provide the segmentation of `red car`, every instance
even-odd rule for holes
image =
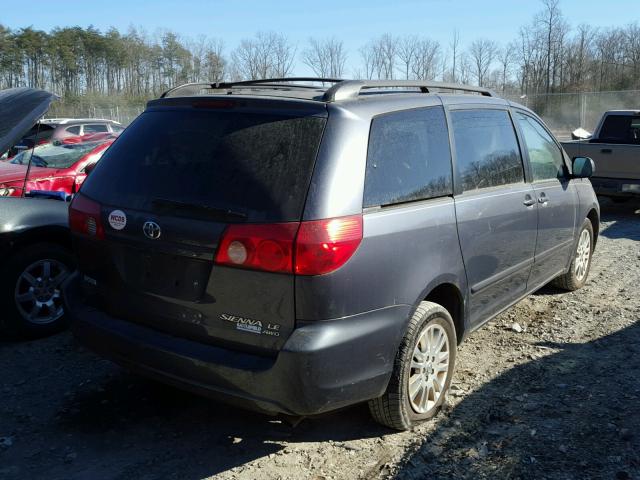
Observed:
[[[115,139],[111,138],[106,141],[74,143],[58,145],[49,144],[38,146],[33,149],[21,152],[7,162],[0,162],[0,196],[21,196],[29,161],[31,157],[31,166],[28,179],[26,183],[26,192],[35,190],[62,191],[71,194],[76,192],[86,177],[85,169],[89,165],[93,165],[99,160],[106,149],[112,144]]]

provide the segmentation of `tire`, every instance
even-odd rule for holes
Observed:
[[[408,430],[420,423],[434,417],[438,413],[446,399],[454,370],[457,346],[455,327],[449,312],[440,305],[424,301],[418,306],[408,325],[406,333],[401,343],[395,359],[393,372],[389,383],[383,396],[369,401],[369,408],[372,416],[378,423],[397,430]],[[417,342],[430,332],[433,336],[442,335],[446,337],[443,345],[439,352],[447,354],[447,363],[434,366],[446,369],[435,375],[442,388],[436,398],[436,383],[431,380],[434,376],[428,374],[433,366],[430,362],[422,378],[430,379],[433,390],[427,390],[427,395],[424,395],[424,389],[415,388],[414,392],[418,392],[411,400],[410,395],[410,379],[416,387],[430,384],[421,383],[419,369],[412,366],[416,348],[426,347],[426,339],[420,347]]]
[[[26,246],[12,253],[0,277],[0,306],[4,320],[4,326],[10,335],[25,338],[38,338],[56,333],[67,327],[68,319],[64,314],[59,286],[73,270],[74,261],[70,251],[61,245],[50,243],[38,243]]]
[[[569,270],[564,274],[558,277],[551,282],[554,287],[569,291],[574,291],[583,287],[587,280],[590,269],[594,244],[594,238],[593,227],[589,219],[585,219],[580,231]],[[583,241],[588,235],[588,248],[585,246]]]

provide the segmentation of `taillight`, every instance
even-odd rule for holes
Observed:
[[[362,215],[305,222],[301,223],[296,242],[295,261],[295,273],[301,275],[318,275],[328,273],[338,269],[347,262],[357,249],[361,242],[363,232]]]
[[[105,233],[101,218],[101,208],[100,204],[80,194],[76,194],[69,208],[69,225],[72,232],[83,234],[98,239],[103,239]]]
[[[219,244],[215,259],[216,263],[235,267],[283,273],[295,273],[299,275],[319,275],[332,272],[344,265],[357,249],[362,239],[362,215],[296,223],[264,224],[234,224],[227,227]]]
[[[217,251],[215,259],[216,263],[243,268],[262,270],[273,272],[293,273],[293,246],[299,223],[280,223],[278,224],[232,224],[226,228]]]

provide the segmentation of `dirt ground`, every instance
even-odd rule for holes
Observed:
[[[366,406],[359,406],[321,417],[305,420],[294,427],[282,420],[238,410],[133,376],[78,346],[69,333],[33,342],[0,341],[0,479],[46,478],[51,479],[246,479],[459,478],[640,479],[640,204],[612,205],[603,201],[603,225],[589,281],[584,289],[568,294],[546,287],[471,336],[460,349],[452,391],[440,416],[411,432],[395,433],[378,426],[369,419]]]

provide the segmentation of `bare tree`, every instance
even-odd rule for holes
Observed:
[[[543,11],[538,14],[535,21],[539,24],[544,33],[545,43],[546,67],[546,92],[550,93],[552,88],[553,78],[552,63],[555,67],[553,56],[559,37],[563,30],[564,23],[562,19],[562,14],[559,7],[559,0],[542,0],[543,7]]]
[[[402,71],[405,79],[409,79],[415,61],[417,57],[420,44],[419,38],[415,35],[407,35],[398,41],[397,56],[402,66]]]
[[[440,44],[436,41],[428,39],[422,39],[418,44],[416,57],[413,68],[413,73],[416,79],[427,80],[433,80],[436,76],[438,69],[440,50]]]
[[[347,57],[343,42],[335,38],[320,40],[313,38],[309,38],[309,47],[302,52],[302,61],[311,68],[317,76],[325,78],[329,77],[334,78],[340,78],[344,75],[346,61]]]
[[[471,79],[472,71],[472,66],[471,61],[469,56],[466,52],[462,52],[459,56],[459,61],[458,59],[459,67],[459,82],[463,84],[469,84]]]
[[[394,79],[394,72],[397,58],[398,44],[398,40],[390,34],[385,34],[378,40],[379,56],[383,73],[380,78],[390,79]]]
[[[208,42],[206,48],[204,66],[207,81],[219,81],[225,78],[226,64],[226,60],[223,55],[224,45],[222,40],[218,39],[213,39]]]
[[[195,82],[210,82],[223,80],[226,61],[223,56],[224,43],[219,39],[211,39],[201,34],[194,40],[187,42],[187,47],[191,54],[191,67],[190,71],[191,75],[190,81]]]
[[[582,90],[587,82],[593,53],[593,40],[597,31],[587,25],[579,25],[575,37],[569,41],[564,55],[562,61],[565,66],[565,82],[563,86],[572,90]]]
[[[296,54],[296,48],[290,44],[284,35],[275,34],[271,34],[272,39],[271,44],[273,52],[273,76],[281,78],[289,76],[293,70],[293,64]]]
[[[457,62],[460,39],[459,31],[455,28],[451,45],[452,55],[452,67],[451,74],[452,82],[455,83],[456,81]]]
[[[501,67],[500,76],[501,87],[503,92],[506,90],[507,81],[510,76],[510,71],[516,58],[517,52],[517,46],[513,41],[499,51],[498,56],[498,61]]]
[[[362,60],[364,77],[366,79],[372,79],[376,77],[376,73],[379,71],[378,68],[379,63],[377,50],[372,42],[369,42],[361,47],[359,50],[360,55]],[[363,75],[356,75],[357,78]]]
[[[483,86],[489,69],[494,61],[498,47],[495,41],[485,39],[478,39],[472,43],[469,51],[473,64],[473,74],[476,79],[479,86]]]
[[[624,36],[625,40],[623,44],[625,47],[625,62],[631,65],[631,76],[632,80],[630,84],[632,88],[640,88],[640,27],[637,22],[628,25],[624,30]]]
[[[231,56],[233,63],[235,77],[249,79],[261,79],[273,77],[286,77],[291,73],[295,56],[295,47],[291,45],[284,35],[273,32],[258,32],[254,38],[241,40],[240,44],[233,52]]]
[[[381,79],[393,79],[396,65],[398,48],[398,40],[390,34],[385,34],[372,40],[363,46],[360,51],[366,75],[370,79],[374,78]]]

